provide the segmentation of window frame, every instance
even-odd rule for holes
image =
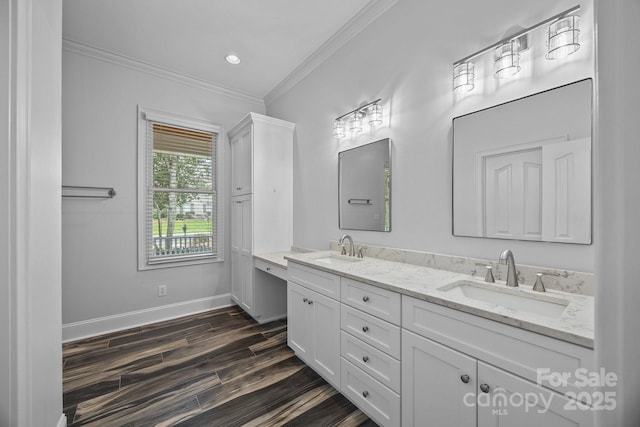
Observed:
[[[224,225],[223,169],[223,141],[226,141],[223,126],[213,122],[188,117],[144,107],[138,105],[137,120],[138,133],[137,138],[137,239],[138,271],[220,262],[224,260]],[[217,134],[217,139],[215,157],[216,161],[215,176],[215,190],[212,196],[216,198],[216,242],[217,254],[197,254],[181,255],[164,259],[156,259],[150,262],[147,252],[147,214],[146,210],[147,202],[147,187],[149,178],[154,179],[149,174],[154,172],[148,170],[146,159],[148,147],[147,130],[147,125],[150,121],[156,123],[160,123],[170,126],[180,127]]]

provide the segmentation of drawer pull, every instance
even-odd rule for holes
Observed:
[[[309,305],[313,304],[313,301],[312,300],[308,300],[307,304]]]
[[[236,187],[236,190],[240,190],[243,188],[241,187]]]
[[[364,398],[367,398],[369,396],[369,392],[367,391],[363,391],[362,394]]]
[[[368,302],[370,298],[367,296],[363,296],[362,300],[364,301],[362,302]]]
[[[362,331],[366,333],[367,332],[369,331],[369,327],[367,326],[363,326],[362,329]]]
[[[490,389],[490,386],[487,384],[481,384],[480,386],[480,390],[484,393],[488,393]]]
[[[266,267],[266,271],[270,271],[272,269],[270,267]]]
[[[470,379],[469,375],[463,374],[460,378],[462,382],[466,384],[469,383]]]
[[[364,363],[367,363],[369,361],[369,357],[367,356],[363,356],[362,359]]]
[[[304,297],[306,298],[303,298],[303,302],[306,303],[308,302],[308,298]]]

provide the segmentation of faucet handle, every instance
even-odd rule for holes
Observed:
[[[485,282],[490,283],[495,283],[495,280],[492,271],[492,266],[488,265],[487,264],[486,269]]]
[[[360,246],[358,252],[357,257],[360,258],[364,258],[363,251],[367,249],[367,246]]]
[[[543,283],[542,279],[543,273],[537,273],[536,276],[536,281],[532,289],[533,291],[542,292],[546,292],[546,289]]]
[[[346,251],[345,246],[344,244],[340,244],[341,250],[341,255],[346,255]]]

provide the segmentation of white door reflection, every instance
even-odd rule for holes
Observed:
[[[476,153],[476,202],[478,235],[486,237],[565,242],[582,242],[589,239],[590,225],[588,214],[590,210],[590,185],[585,185],[590,179],[590,150],[591,142],[589,138],[566,142],[566,137],[547,140]]]

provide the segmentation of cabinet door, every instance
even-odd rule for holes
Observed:
[[[340,303],[337,301],[312,291],[308,291],[309,295],[311,311],[310,324],[312,341],[312,364],[316,371],[335,387],[340,389]]]
[[[445,427],[449,426],[464,427],[476,425],[476,359],[470,357],[403,329],[402,334],[402,426],[432,426]]]
[[[251,195],[246,195],[232,198],[232,205],[231,228],[232,275],[231,279],[232,283],[232,297],[240,306],[250,314],[253,314],[254,297],[253,278],[252,245],[252,199]]]
[[[582,408],[566,397],[551,391],[529,381],[482,362],[478,362],[478,426],[507,427],[577,427],[588,427],[593,425],[593,411]]]
[[[251,186],[252,178],[251,140],[252,136],[252,126],[247,126],[242,132],[232,139],[231,144],[232,181],[232,196],[239,195],[248,194],[252,192]]]
[[[241,213],[241,235],[240,250],[247,255],[252,255],[253,251],[253,219],[252,221],[253,209],[252,196],[249,195],[243,196],[236,198],[240,201]]]
[[[254,315],[254,272],[253,268],[252,255],[240,251],[241,285],[242,289],[241,302],[241,306],[248,314]]]
[[[299,358],[310,364],[310,353],[309,348],[311,340],[310,336],[308,316],[310,311],[307,294],[309,291],[302,287],[292,282],[287,282],[287,341],[288,345],[296,354]]]
[[[242,293],[242,273],[241,257],[240,252],[236,250],[231,250],[231,265],[232,269],[231,274],[231,294],[232,298],[237,304],[241,305]]]

